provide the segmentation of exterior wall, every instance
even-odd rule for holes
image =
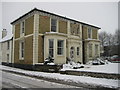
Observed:
[[[67,57],[71,59],[70,53],[71,51],[71,47],[74,47],[75,49],[74,53],[74,57],[73,61],[75,62],[79,62],[83,63],[82,60],[82,41],[73,39],[68,39],[67,47],[68,45],[67,50]],[[77,55],[77,47],[79,47],[80,51],[79,50],[79,55]]]
[[[1,55],[2,53],[2,59],[1,57],[2,61],[3,62],[12,63],[12,40],[8,40],[8,41],[4,42],[1,43],[2,46],[1,51],[2,49]],[[9,41],[9,45],[9,49],[7,49],[7,42]],[[7,58],[7,54],[9,54],[9,59]]]
[[[94,29],[92,31],[92,39],[98,39],[98,35],[97,37],[98,33],[98,30]]]
[[[98,57],[100,57],[100,42],[98,41],[86,41],[85,44],[85,62],[87,62],[91,60],[93,60]],[[92,44],[92,57],[89,57],[89,44]],[[95,49],[96,51],[95,47],[96,43],[98,46],[98,54],[95,53]]]
[[[15,41],[14,42],[14,63],[21,63],[21,61],[19,59],[19,41],[17,40]]]
[[[43,63],[44,61],[44,37],[40,35],[39,34],[38,43],[38,63]],[[45,46],[46,48],[46,45]]]
[[[26,38],[25,39],[25,53],[24,57],[25,55],[24,59],[24,63],[28,64],[32,64],[33,62],[33,36],[31,36]]]
[[[57,35],[53,34],[55,35],[52,34],[50,35],[46,35],[44,39],[44,46],[45,44],[44,51],[44,58],[47,58],[49,55],[49,44],[48,40],[50,39],[54,39],[54,58],[53,56],[54,60],[54,63],[57,64],[62,64],[66,63],[66,36],[61,36]],[[64,50],[63,55],[57,55],[57,40],[64,40]]]
[[[82,26],[84,27],[82,28],[83,30],[83,39],[87,39],[88,35],[87,34],[87,27]]]
[[[13,34],[14,32],[13,36],[14,34],[13,39],[13,47],[14,45],[13,50],[14,50],[13,53],[13,61],[11,61],[17,64],[33,64],[33,36],[34,22],[34,16],[33,15],[29,17],[28,17],[24,20],[25,22],[25,31],[23,35],[20,35],[20,29],[21,31],[20,24],[22,22],[16,23],[18,24],[13,25]],[[24,41],[24,59],[21,60],[20,57],[20,42],[23,41]]]
[[[20,23],[18,24],[16,24],[15,27],[15,39],[20,37]]]
[[[50,17],[46,16],[41,16],[40,14],[39,19],[39,33],[51,32],[50,31]]]
[[[67,34],[67,22],[65,21],[59,20],[59,27],[58,25],[59,29],[59,33],[62,33]]]
[[[32,16],[28,18],[25,20],[25,36],[31,34],[33,34],[33,27],[34,23],[33,25],[34,21],[34,16]]]

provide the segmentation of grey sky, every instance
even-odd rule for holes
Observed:
[[[2,28],[6,28],[9,32],[10,33],[12,29],[10,22],[11,22],[21,16],[29,11],[35,7],[39,9],[40,9],[54,13],[58,14],[63,16],[70,17],[77,20],[82,22],[86,22],[86,23],[101,27],[101,30],[99,31],[106,31],[110,33],[114,33],[117,28],[118,30],[118,3],[116,2],[71,2],[73,3],[67,2],[48,2],[45,3],[41,2],[15,2],[3,2],[2,5]],[[2,30],[1,28],[0,30]]]

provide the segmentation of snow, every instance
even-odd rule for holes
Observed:
[[[31,71],[24,70],[10,67],[5,66],[1,66],[3,67],[0,69],[5,70],[13,71],[21,73],[28,75],[34,76],[38,76],[47,78],[52,79],[65,81],[70,82],[74,82],[80,84],[78,83],[88,84],[95,85],[93,86],[97,85],[111,88],[118,88],[118,82],[120,82],[120,80],[109,79],[101,78],[97,78],[82,76],[78,76],[68,75],[64,75],[57,73],[47,73],[43,72]]]
[[[120,63],[107,63],[109,64],[101,65],[84,65],[84,68],[77,69],[67,68],[63,67],[65,68],[61,69],[63,71],[67,70],[80,71],[93,72],[100,72],[98,73],[102,72],[100,73],[106,73],[113,74],[111,73],[116,74],[120,74],[120,72],[118,70],[118,66],[120,66]]]
[[[13,35],[14,34],[8,34],[8,35],[4,37],[4,38],[0,40],[0,42],[2,42],[12,39]]]

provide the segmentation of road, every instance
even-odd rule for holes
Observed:
[[[81,88],[79,87],[73,86],[62,84],[57,83],[53,82],[51,82],[47,81],[34,78],[28,77],[29,76],[24,76],[20,75],[7,72],[2,71],[2,88],[25,88],[29,90],[31,88]]]

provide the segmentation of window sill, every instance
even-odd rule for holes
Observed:
[[[22,61],[25,59],[23,58],[18,59]]]

